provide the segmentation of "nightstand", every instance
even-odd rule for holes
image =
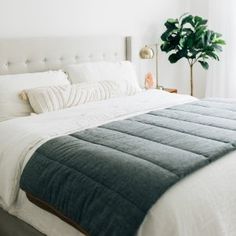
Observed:
[[[164,91],[166,91],[170,93],[177,93],[177,89],[173,88],[164,88]]]

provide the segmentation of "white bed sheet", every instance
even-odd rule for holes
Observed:
[[[132,97],[127,97],[117,98],[99,102],[82,105],[76,108],[72,108],[57,112],[48,113],[32,117],[20,118],[0,123],[0,206],[12,214],[22,219],[44,233],[50,236],[62,236],[67,235],[74,236],[83,235],[76,230],[56,217],[32,204],[26,199],[25,195],[19,188],[19,181],[22,170],[32,154],[41,144],[54,137],[97,126],[112,121],[125,118],[153,110],[160,109],[183,103],[194,101],[195,99],[189,96],[173,94],[155,90],[142,92]],[[236,180],[236,152],[232,152],[223,158],[187,177],[182,181],[178,183],[167,191],[150,210],[139,230],[138,236],[175,236],[179,235],[184,236],[196,236],[203,235],[215,236],[236,235],[236,186],[233,180]]]

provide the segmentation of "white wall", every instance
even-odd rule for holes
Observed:
[[[138,51],[145,43],[154,43],[159,41],[160,34],[164,31],[163,24],[168,17],[178,17],[185,12],[190,11],[190,2],[196,2],[189,0],[0,0],[0,37],[15,37],[60,36],[72,36],[102,34],[110,35],[108,34],[130,35],[134,37],[134,62],[136,63],[138,72],[142,81],[145,73],[154,68],[152,63],[138,59]],[[188,80],[188,70],[187,63],[183,62],[172,65],[168,62],[167,57],[164,53],[160,53],[160,81],[162,85],[172,87],[177,87],[179,91],[184,93],[189,91]]]

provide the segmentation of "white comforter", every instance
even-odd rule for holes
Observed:
[[[118,98],[99,102],[82,105],[76,108],[72,108],[61,111],[7,121],[0,123],[0,206],[12,214],[22,219],[44,233],[50,236],[67,236],[83,235],[72,227],[62,221],[56,217],[33,205],[26,199],[25,195],[19,188],[19,181],[21,173],[25,165],[33,153],[41,144],[54,137],[97,126],[112,121],[125,118],[153,110],[160,109],[183,103],[194,101],[194,98],[187,96],[172,94],[155,90],[146,92],[142,92],[134,96]],[[202,235],[217,236],[236,235],[236,185],[233,180],[236,180],[236,152],[232,152],[223,158],[187,177],[168,190],[157,202],[149,212],[139,230],[138,236],[197,236]]]

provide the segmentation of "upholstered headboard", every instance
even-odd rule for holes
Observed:
[[[94,37],[65,38],[38,38],[16,39],[0,39],[0,75],[32,72],[37,72],[49,70],[54,70],[63,68],[65,65],[83,62],[106,60],[104,61],[112,61],[131,60],[131,38],[129,37],[112,36],[106,37],[104,36],[100,37],[96,36]]]

